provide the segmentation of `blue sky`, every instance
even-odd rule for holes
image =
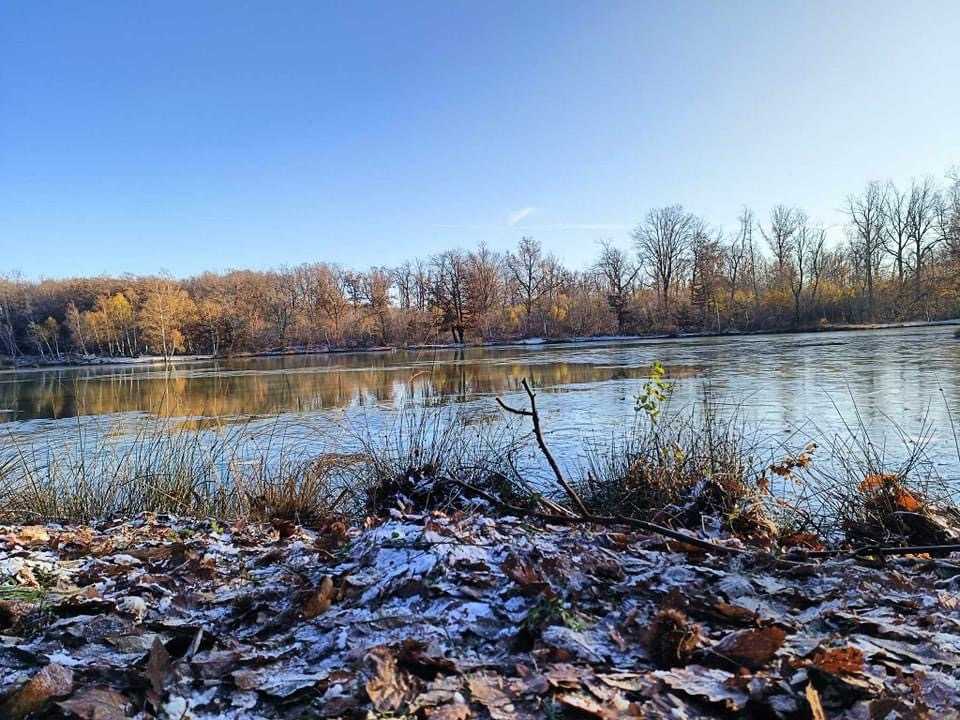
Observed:
[[[157,1],[37,2],[14,0],[0,6],[0,271],[19,270],[29,277],[167,270],[177,275],[236,267],[262,268],[322,259],[362,267],[482,242],[503,250],[530,233],[575,268],[588,265],[601,238],[628,244],[630,228],[653,206],[679,202],[717,224],[732,226],[742,204],[763,214],[778,201],[799,205],[824,224],[839,223],[843,197],[869,180],[939,174],[960,161],[960,9],[956,1],[926,2],[480,2]]]

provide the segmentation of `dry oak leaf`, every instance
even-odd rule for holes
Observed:
[[[16,544],[23,546],[30,546],[43,544],[49,542],[50,536],[47,530],[42,526],[35,525],[31,526],[23,526],[19,532],[12,533],[6,537],[8,540]]]
[[[425,710],[425,716],[430,720],[466,720],[471,717],[471,712],[469,706],[463,703],[455,703]]]
[[[125,696],[107,687],[95,687],[57,704],[64,710],[77,716],[83,720],[124,720],[127,716],[128,702]]]
[[[334,585],[331,576],[325,575],[321,581],[318,589],[310,594],[305,601],[303,607],[303,614],[305,618],[312,619],[324,614],[330,607],[333,599],[334,591]]]
[[[515,708],[510,698],[499,687],[498,679],[480,674],[475,674],[468,679],[468,685],[472,698],[476,702],[485,706],[493,720],[512,720],[517,716]]]
[[[583,691],[559,695],[557,699],[561,704],[578,711],[603,720],[612,720],[623,716],[625,710],[629,707],[629,703],[623,698],[618,698],[606,703],[600,702]]]
[[[749,699],[747,694],[733,684],[736,676],[725,671],[698,665],[690,665],[686,667],[663,671],[655,671],[651,674],[661,680],[672,689],[681,691],[691,696],[706,698],[709,702],[722,703],[729,711],[737,711],[743,708]]]
[[[46,666],[38,672],[0,706],[0,716],[6,720],[17,720],[42,709],[51,698],[66,696],[73,690],[73,673],[70,669],[54,663]]]
[[[723,638],[715,645],[710,648],[712,652],[739,665],[752,670],[760,669],[769,662],[783,645],[786,634],[780,627],[771,626],[760,629],[752,629],[737,631],[729,634]]]
[[[146,665],[144,674],[149,681],[153,692],[159,697],[163,693],[166,680],[171,664],[171,657],[164,645],[159,636],[155,636]]]
[[[379,646],[371,649],[367,654],[365,659],[373,665],[374,674],[365,684],[366,691],[377,712],[396,711],[409,702],[416,694],[415,679],[402,670],[398,669],[396,657],[392,649],[386,646]]]
[[[850,674],[860,672],[864,665],[864,654],[859,648],[851,646],[849,647],[828,649],[818,648],[814,653],[811,659],[814,665],[824,671],[836,674]]]

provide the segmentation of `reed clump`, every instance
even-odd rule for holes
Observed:
[[[817,549],[824,546],[925,545],[960,542],[960,512],[955,508],[960,487],[942,477],[926,451],[926,441],[895,428],[907,450],[893,454],[856,418],[843,434],[775,452],[740,410],[706,393],[700,403],[690,408],[651,407],[649,392],[633,426],[621,438],[587,441],[580,472],[568,475],[555,460],[545,467],[549,430],[536,421],[532,438],[527,424],[536,410],[530,390],[530,411],[508,407],[502,416],[455,407],[404,409],[388,425],[365,422],[310,429],[315,435],[305,439],[304,430],[238,423],[197,432],[186,425],[159,421],[132,434],[99,433],[92,442],[79,422],[76,441],[59,448],[37,448],[13,440],[0,448],[0,522],[87,522],[148,512],[224,520],[245,518],[320,527],[335,523],[353,524],[399,512],[475,512],[528,515],[544,520],[652,523],[708,538],[728,534],[765,547],[796,545]]]

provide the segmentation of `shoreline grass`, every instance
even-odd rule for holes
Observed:
[[[87,522],[148,512],[217,519],[284,520],[306,525],[321,524],[336,516],[353,523],[397,509],[469,510],[477,501],[464,495],[462,484],[480,487],[514,507],[574,511],[562,495],[543,485],[530,461],[531,435],[506,415],[488,423],[483,415],[453,407],[403,409],[388,428],[346,423],[293,428],[277,423],[252,429],[249,424],[222,425],[200,435],[178,420],[156,420],[125,438],[100,437],[91,444],[80,421],[75,442],[63,448],[36,447],[14,439],[0,451],[0,522]],[[584,440],[584,460],[571,480],[591,514],[620,516],[701,531],[714,527],[758,543],[776,544],[784,538],[805,534],[825,544],[953,538],[960,523],[958,480],[944,478],[926,453],[931,429],[925,418],[917,440],[891,421],[893,435],[904,451],[891,454],[884,438],[871,438],[859,414],[846,424],[846,432],[784,449],[777,457],[762,448],[760,428],[745,420],[739,406],[726,407],[707,390],[698,408],[665,408],[661,417],[638,414],[632,426],[618,438]]]

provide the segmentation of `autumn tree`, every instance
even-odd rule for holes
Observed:
[[[615,314],[618,334],[626,333],[631,316],[631,306],[638,276],[642,268],[639,264],[632,261],[626,252],[609,241],[600,241],[601,252],[594,269],[602,280],[608,306]]]
[[[691,262],[691,281],[690,285],[691,303],[699,312],[699,322],[702,327],[707,327],[712,313],[716,315],[716,324],[719,331],[719,308],[717,300],[723,275],[724,257],[721,237],[712,235],[701,223],[694,229],[690,244]]]
[[[902,287],[905,281],[908,266],[910,219],[910,193],[901,191],[892,182],[888,182],[884,192],[882,244],[884,252],[892,258],[898,283]]]
[[[153,283],[147,294],[139,315],[139,324],[148,347],[161,352],[163,358],[168,361],[173,355],[185,349],[184,326],[189,322],[194,311],[194,304],[185,291],[169,279],[159,279]]]
[[[541,244],[530,236],[524,236],[520,240],[516,251],[506,254],[505,265],[518,294],[524,310],[525,328],[528,332],[531,327],[531,316],[542,300],[550,295],[559,280],[556,261],[553,257],[544,255]]]
[[[863,270],[867,300],[867,316],[871,321],[875,315],[875,282],[879,273],[883,250],[883,241],[886,233],[885,214],[886,199],[882,185],[876,181],[868,183],[862,194],[848,196],[846,210],[853,228],[854,248]]]
[[[940,241],[935,232],[935,228],[940,206],[940,197],[930,177],[920,181],[914,181],[911,186],[908,202],[907,225],[907,233],[911,246],[911,263],[913,271],[915,291],[919,293],[924,267]]]
[[[649,211],[644,221],[633,230],[633,237],[640,260],[657,288],[660,310],[665,320],[670,317],[670,300],[675,288],[682,280],[689,267],[691,240],[702,222],[694,215],[686,211],[679,204]]]
[[[466,312],[472,326],[482,337],[486,337],[491,323],[491,318],[502,298],[502,259],[485,245],[481,243],[477,249],[469,253],[466,259],[467,267]]]
[[[467,303],[467,293],[469,278],[469,268],[466,254],[459,250],[450,250],[434,256],[432,260],[431,282],[431,303],[436,310],[440,326],[451,333],[454,343],[465,343],[465,338]]]

